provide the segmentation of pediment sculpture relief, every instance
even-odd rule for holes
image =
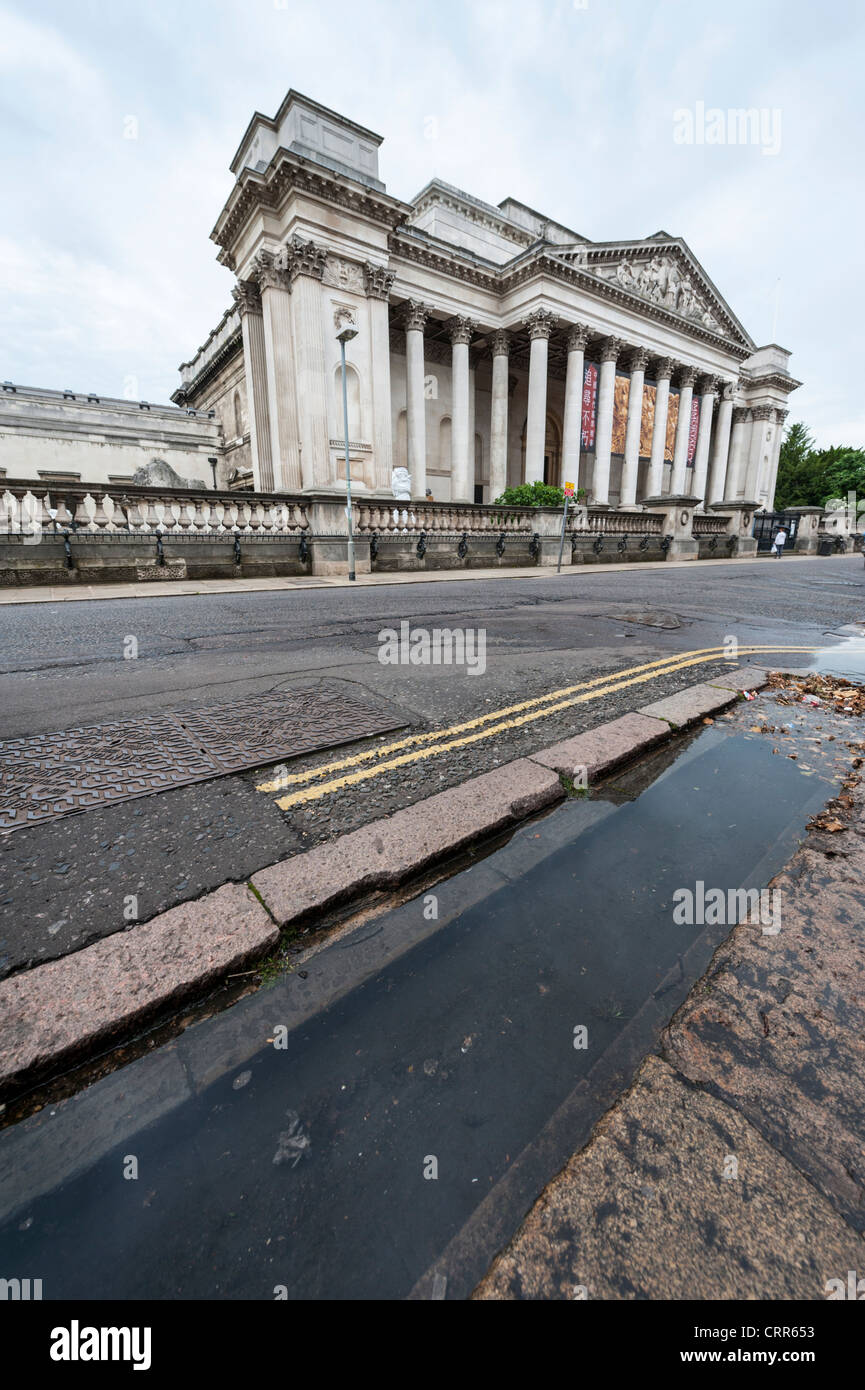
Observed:
[[[615,267],[597,267],[597,273],[606,279],[616,281],[625,289],[655,304],[673,310],[694,321],[699,322],[708,330],[725,336],[726,332],[697,291],[689,275],[681,271],[676,261],[671,256],[654,256],[648,261],[634,262],[625,256]]]

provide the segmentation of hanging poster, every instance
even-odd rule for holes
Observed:
[[[589,451],[594,450],[597,418],[597,402],[599,371],[597,365],[593,363],[586,363],[584,371],[584,379],[582,399],[582,449]]]
[[[695,396],[692,400],[690,425],[688,441],[687,462],[687,466],[693,466],[695,457],[699,426],[700,402],[699,398]]]

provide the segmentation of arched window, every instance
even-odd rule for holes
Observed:
[[[452,425],[450,417],[443,417],[440,422],[439,433],[439,445],[438,472],[450,474],[452,463]]]

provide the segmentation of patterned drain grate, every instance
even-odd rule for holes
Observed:
[[[357,740],[406,726],[408,720],[341,691],[321,687],[308,691],[265,694],[223,704],[188,709],[0,742],[0,831],[8,831],[120,801],[127,800]]]

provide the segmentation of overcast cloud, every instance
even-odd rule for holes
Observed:
[[[0,1],[0,322],[0,379],[121,396],[132,380],[138,397],[165,402],[178,383],[177,365],[193,353],[230,303],[231,275],[217,264],[209,234],[232,184],[228,164],[254,109],[272,115],[291,86],[383,134],[381,174],[393,195],[409,199],[435,174],[492,203],[512,195],[593,239],[636,238],[664,229],[685,239],[758,345],[775,340],[792,351],[791,370],[805,385],[791,397],[791,420],[806,419],[821,442],[865,445],[865,401],[861,388],[862,259],[865,8],[859,0],[725,0],[723,6],[685,0],[489,0],[419,4],[394,0],[172,0],[4,4]],[[780,147],[675,143],[675,111],[756,106],[780,114]]]

